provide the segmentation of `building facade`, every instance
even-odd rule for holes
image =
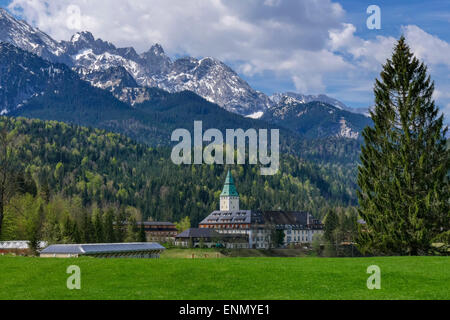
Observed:
[[[213,212],[199,224],[199,229],[210,229],[222,235],[244,235],[248,237],[248,247],[255,249],[269,249],[279,245],[274,243],[275,234],[278,230],[283,232],[284,237],[282,246],[307,244],[312,242],[314,235],[323,233],[323,225],[309,213],[305,212],[261,211],[241,210],[239,206],[239,195],[236,189],[233,178],[230,170],[227,175],[223,191],[220,198],[220,210]]]
[[[176,225],[170,222],[142,222],[137,224],[139,227],[143,226],[145,231],[147,241],[152,242],[173,242],[178,233]]]
[[[219,233],[212,229],[204,228],[191,228],[176,236],[175,245],[182,247],[202,248],[221,248],[236,249],[249,248],[248,236],[244,234],[229,234]]]

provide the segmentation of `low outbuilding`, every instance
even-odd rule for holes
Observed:
[[[166,249],[158,243],[118,243],[116,244],[78,244],[56,245],[51,245],[40,252],[40,257],[47,258],[71,258],[85,256],[100,258],[141,258],[145,259],[152,258],[159,258],[161,253]]]
[[[19,255],[27,255],[32,254],[32,250],[31,250],[29,241],[2,241],[4,242],[0,242],[0,255],[8,254]],[[48,244],[42,241],[37,244],[38,247],[37,250],[45,248]]]

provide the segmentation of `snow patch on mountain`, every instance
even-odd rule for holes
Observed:
[[[263,117],[264,113],[265,112],[259,111],[261,112],[256,112],[247,116],[247,118],[255,119],[259,119]]]
[[[340,137],[352,139],[358,139],[360,135],[359,132],[356,132],[352,130],[353,129],[349,127],[345,118],[341,118],[340,123],[340,131],[337,135],[337,137]]]

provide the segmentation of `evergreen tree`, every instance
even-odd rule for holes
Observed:
[[[28,193],[32,195],[32,196],[36,196],[37,194],[37,187],[35,182],[30,172],[26,172],[24,179],[25,179],[25,193]]]
[[[335,211],[330,209],[326,217],[324,227],[324,236],[326,240],[333,244],[336,242],[336,236],[335,231],[338,229],[339,225],[339,218]]]
[[[115,223],[115,238],[116,242],[120,243],[125,241],[126,235],[126,219],[127,219],[126,215],[124,207],[120,208],[119,212],[116,216]]]
[[[10,132],[8,127],[10,126],[10,120],[6,119],[4,123],[0,126],[0,236],[1,236],[6,203],[7,204],[16,191],[17,187],[14,177],[17,170],[17,163],[14,152],[17,146],[15,130]]]
[[[97,243],[105,243],[102,218],[102,211],[97,209],[94,214],[93,219],[94,236],[96,244]]]
[[[271,233],[271,244],[274,248],[278,248],[282,246],[284,244],[284,240],[285,236],[284,231],[279,229],[274,228]]]
[[[104,240],[108,243],[112,243],[116,242],[114,228],[114,213],[113,209],[108,209],[104,215],[103,219],[104,221]]]
[[[62,230],[63,242],[64,243],[68,243],[68,244],[72,243],[76,243],[75,240],[75,230],[76,226],[75,224],[69,216],[66,216],[63,222]]]
[[[366,143],[362,148],[361,164],[358,174],[360,215],[367,223],[367,228],[361,232],[359,242],[361,249],[380,253],[417,255],[426,253],[430,248],[433,238],[449,229],[449,201],[450,197],[449,182],[446,177],[450,169],[450,155],[445,138],[448,128],[444,128],[443,115],[439,116],[439,110],[432,99],[434,85],[427,73],[427,67],[413,56],[403,37],[398,42],[392,57],[383,67],[380,80],[376,80],[375,89],[375,109],[370,113],[375,126],[364,129],[363,135]]]
[[[130,242],[128,243],[140,241],[139,240],[139,229],[137,225],[136,219],[134,217],[130,217],[127,223],[126,237],[124,242]]]
[[[44,209],[42,203],[40,203],[37,211],[31,218],[28,224],[27,225],[27,230],[29,245],[32,252],[36,255],[38,254],[39,246],[40,240],[41,242],[42,231],[42,227],[44,219]]]
[[[82,230],[83,234],[82,238],[84,243],[94,243],[95,241],[95,230],[93,225],[92,220],[88,213],[84,208],[83,211],[83,225]]]
[[[139,233],[139,242],[147,242],[146,234],[145,231],[145,227],[144,223],[141,223]]]
[[[50,200],[50,188],[47,179],[46,178],[42,184],[40,192],[40,196],[44,199],[45,203],[48,203]]]

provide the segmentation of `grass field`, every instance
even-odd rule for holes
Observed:
[[[230,299],[243,300],[266,299],[270,300],[283,299],[450,299],[450,257],[405,257],[329,259],[321,258],[238,258],[182,259],[170,258],[155,260],[103,260],[90,258],[70,259],[48,259],[0,256],[0,299],[150,299],[189,300],[204,299],[209,300]],[[81,269],[81,290],[67,290],[66,285],[67,277],[66,268],[71,265],[78,265]],[[381,269],[381,290],[368,290],[366,284],[369,275],[366,271],[369,265],[378,265]]]
[[[171,258],[182,259],[203,258],[212,259],[230,257],[252,258],[273,257],[302,257],[306,256],[306,251],[299,249],[277,249],[267,250],[245,249],[234,249],[230,250],[212,249],[185,249],[171,248],[173,249],[165,250],[161,255],[161,259]]]

